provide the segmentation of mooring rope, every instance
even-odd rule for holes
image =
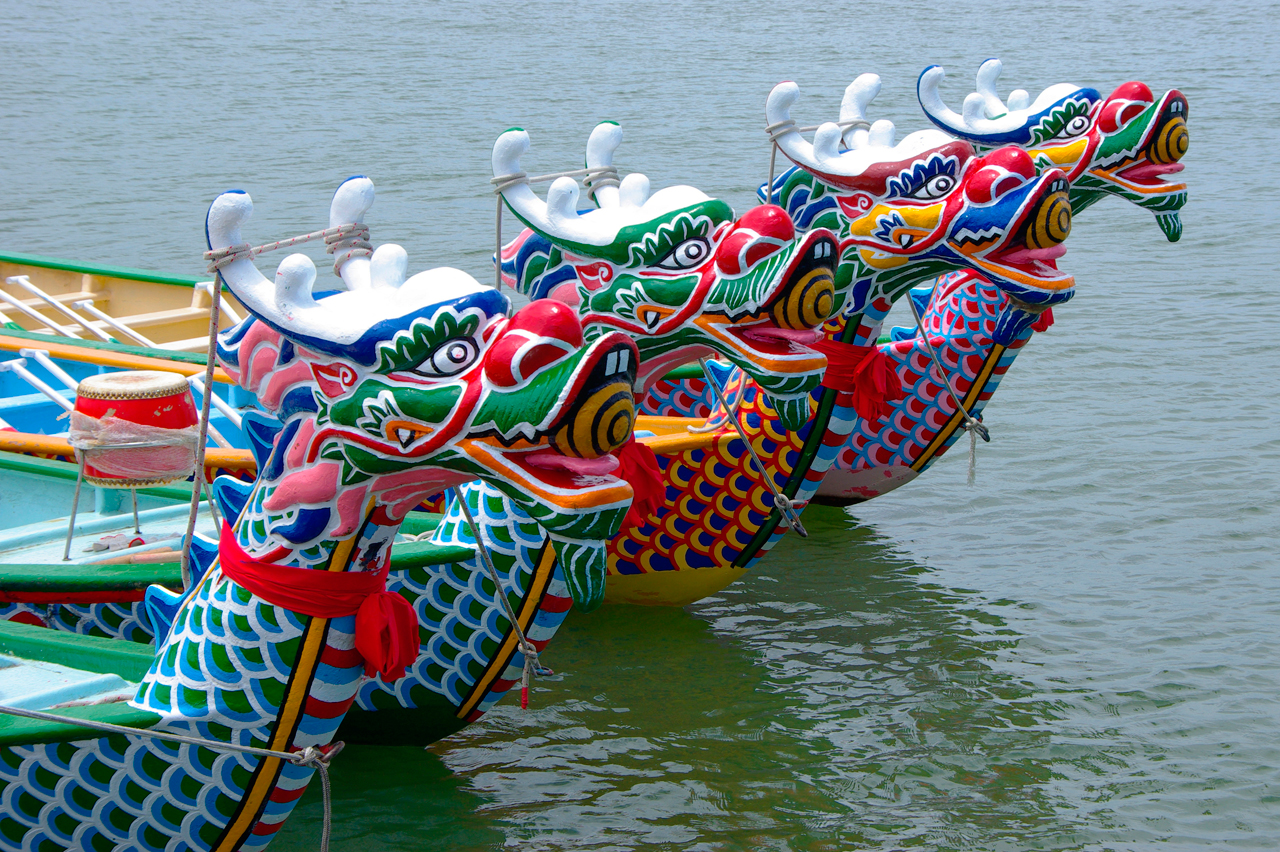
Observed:
[[[523,656],[524,660],[521,682],[521,708],[527,710],[530,683],[533,675],[544,676],[553,674],[551,669],[542,665],[539,659],[537,650],[527,638],[522,629],[516,613],[507,596],[495,565],[492,561],[478,526],[471,512],[469,505],[460,490],[456,487],[451,489],[460,505],[465,519],[476,542],[479,557],[495,585],[495,597],[500,599],[517,639],[517,646]]]
[[[914,301],[908,293],[907,300],[915,317],[921,339],[934,365],[937,369],[957,409],[964,418],[964,429],[969,432],[970,442],[968,484],[973,486],[976,476],[976,459],[977,437],[981,437],[984,442],[991,442],[990,433],[986,426],[973,417],[961,401],[953,387],[948,373],[943,367],[938,356],[931,343],[924,327],[922,317]],[[937,281],[936,278],[930,294],[931,303],[936,293]]]
[[[0,705],[0,713],[44,721],[73,725],[107,733],[152,738],[213,749],[281,759],[298,766],[315,768],[321,776],[324,812],[320,852],[327,852],[331,825],[331,790],[328,770],[331,759],[341,752],[345,745],[341,740],[325,746],[308,746],[293,752],[289,752],[212,740],[185,735],[64,716],[47,712],[23,709]]]

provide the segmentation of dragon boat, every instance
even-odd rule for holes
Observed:
[[[275,357],[256,346],[247,382],[295,369],[336,383],[300,383],[276,411],[286,430],[301,420],[313,425],[307,435],[279,441],[251,487],[223,477],[216,486],[229,523],[217,538],[192,542],[197,579],[182,595],[150,588],[147,611],[158,638],[156,649],[11,623],[0,625],[6,688],[0,730],[0,848],[262,849],[270,842],[324,756],[367,670],[397,676],[418,652],[419,631],[405,598],[385,591],[389,549],[408,510],[430,492],[483,477],[542,526],[565,569],[548,580],[557,590],[590,606],[604,580],[603,544],[628,508],[631,488],[609,474],[608,453],[564,455],[552,441],[558,429],[572,428],[601,394],[628,393],[634,373],[618,366],[635,346],[617,334],[580,346],[581,327],[567,311],[553,329],[531,332],[506,298],[456,270],[434,269],[399,282],[381,278],[371,290],[314,300],[314,266],[302,254],[285,258],[273,285],[237,250],[239,225],[252,209],[247,194],[232,192],[215,199],[208,218],[211,245],[228,236],[222,275],[262,326],[271,328]],[[480,577],[460,576],[448,597],[455,618],[441,626],[439,639],[462,641],[453,664],[464,669],[484,653],[484,627],[491,623]]]
[[[649,195],[645,176],[633,174],[623,185],[601,188],[602,207],[569,225],[609,233],[582,272],[612,282],[584,323],[589,340],[623,328],[641,344],[639,384],[652,385],[667,368],[707,355],[722,354],[750,367],[754,381],[746,387],[728,381],[722,389],[739,422],[735,429],[724,417],[690,433],[688,421],[649,417],[640,425],[643,443],[655,453],[664,479],[650,485],[647,511],[636,515],[609,547],[607,600],[680,605],[712,593],[739,576],[777,541],[779,517],[770,484],[797,472],[790,463],[801,443],[794,427],[806,423],[809,393],[823,375],[824,356],[803,346],[830,312],[834,240],[816,230],[798,238],[785,212],[765,207],[735,221],[728,206],[690,187],[674,187]],[[554,222],[576,184],[566,178],[543,203],[519,181],[503,189],[503,197],[518,216],[548,223],[536,239],[557,255],[570,233],[556,231]],[[529,272],[539,267],[532,243],[523,244],[520,290],[546,306],[562,303],[537,290],[550,282]],[[353,183],[341,190],[352,202],[334,201],[329,223],[357,223],[372,201],[371,183],[362,202]],[[350,291],[367,283],[371,259],[358,255],[342,258],[336,269]],[[621,137],[615,124],[598,127],[590,147],[592,160],[606,166]],[[495,149],[495,173],[518,172],[518,134],[505,134]],[[626,302],[643,291],[627,284],[644,282],[653,292],[644,304]],[[822,475],[820,463],[800,473],[813,488]],[[759,469],[743,445],[748,440],[765,471]],[[794,516],[804,504],[802,492],[791,509]],[[584,238],[601,242],[594,232]]]
[[[184,355],[206,351],[213,295],[212,280],[186,276],[161,274],[137,269],[70,262],[31,254],[0,252],[0,334],[41,342],[51,341],[81,342],[110,352],[116,344],[161,351],[175,360],[183,360]],[[231,294],[222,295],[220,301],[220,331],[240,322],[244,311]]]
[[[745,378],[726,382],[726,371],[711,364],[721,402],[707,418],[640,418],[636,429],[656,432],[643,440],[656,455],[662,478],[657,498],[609,544],[608,600],[641,604],[682,605],[718,590],[763,557],[798,516],[831,458],[799,456],[808,432],[810,395],[822,379],[827,359],[812,347],[834,304],[834,235],[818,227],[800,234],[784,209],[766,204],[736,218],[726,203],[686,185],[651,192],[649,178],[636,172],[619,179],[612,160],[623,135],[617,123],[603,122],[592,131],[586,147],[586,185],[594,208],[578,211],[581,190],[572,172],[554,178],[543,201],[531,188],[519,162],[530,142],[519,128],[500,135],[494,147],[494,181],[505,203],[526,228],[499,253],[504,280],[536,303],[550,301],[574,308],[591,337],[621,330],[638,344],[637,395],[647,392],[669,371],[713,355],[724,359]],[[784,497],[780,487],[790,479],[805,483]]]
[[[873,393],[874,406],[866,406],[815,500],[845,505],[872,498],[910,481],[943,454],[965,430],[974,438],[981,412],[1030,335],[1053,324],[1050,309],[1006,344],[997,341],[1005,313],[1018,297],[1000,286],[1001,277],[980,266],[952,273],[910,290],[917,326],[894,329],[876,345],[893,371],[878,378],[881,388],[904,389],[900,399]],[[942,107],[936,89],[943,70],[934,66],[920,75],[919,98],[934,122],[986,154],[1013,143],[1027,150],[1039,171],[1060,167],[1068,180],[1071,208],[1076,211],[1111,193],[1152,210],[1168,239],[1176,240],[1182,231],[1177,212],[1186,201],[1186,185],[1163,178],[1182,170],[1178,161],[1186,149],[1186,100],[1174,90],[1157,100],[1142,82],[1125,83],[1105,101],[1094,91],[1065,83],[1049,88],[1033,104],[1025,92],[1014,92],[1007,110],[993,92],[1001,63],[990,59],[979,71],[979,91],[966,98],[965,118]],[[816,221],[838,230],[849,205],[831,190],[814,162],[793,167],[773,183],[773,200],[785,201],[800,221]],[[865,108],[879,86],[878,78],[866,74],[849,87],[841,113],[837,146],[858,142],[860,128],[869,138],[874,131],[865,118]],[[663,398],[645,400],[641,410],[705,410],[712,403],[702,382],[687,379],[662,385]],[[904,289],[888,290],[884,303],[858,316],[856,343],[870,346],[889,307]],[[827,328],[834,337],[846,333],[848,314]],[[1001,119],[979,118],[984,110]],[[774,116],[785,128],[789,116]],[[934,175],[935,185],[951,179]]]

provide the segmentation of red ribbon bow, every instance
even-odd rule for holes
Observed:
[[[894,361],[877,346],[860,346],[827,339],[808,345],[828,357],[828,366],[822,381],[823,386],[851,397],[852,408],[866,421],[873,422],[890,414],[893,408],[891,402],[903,399],[905,394],[897,375]]]
[[[331,618],[356,615],[355,648],[366,663],[366,675],[377,671],[387,681],[404,677],[406,668],[417,658],[420,642],[416,613],[405,598],[384,588],[390,561],[376,573],[306,569],[255,560],[242,549],[230,527],[224,524],[220,538],[219,563],[224,575],[253,594],[272,604],[312,617]]]
[[[626,518],[626,523],[638,527],[659,510],[665,501],[665,479],[653,450],[633,438],[615,453],[620,465],[617,475],[632,486],[634,497]]]

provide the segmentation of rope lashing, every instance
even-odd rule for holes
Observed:
[[[324,746],[308,746],[289,752],[212,740],[179,734],[69,717],[42,711],[23,709],[0,705],[0,713],[43,721],[72,725],[111,734],[120,734],[136,737],[145,737],[218,750],[248,754],[279,759],[298,766],[317,770],[321,777],[324,815],[320,851],[327,852],[331,825],[331,789],[328,771],[331,761],[343,750],[345,743],[337,741]]]
[[[342,264],[353,257],[372,255],[372,246],[368,239],[371,232],[365,223],[355,222],[341,225],[258,246],[251,246],[246,243],[204,252],[204,258],[209,261],[208,271],[213,274],[233,262],[243,259],[251,259],[261,254],[322,238],[326,245],[326,253],[335,254],[334,272],[339,275]]]
[[[216,363],[217,336],[220,329],[221,291],[223,280],[220,266],[212,266],[214,277],[210,290],[211,300],[206,363],[201,403],[192,495],[183,546],[180,570],[184,591],[190,590],[193,574],[191,568],[191,551],[201,495],[204,489],[206,446],[210,427],[211,405],[213,394],[213,374]],[[211,496],[210,507],[214,504]]]
[[[495,595],[501,602],[517,639],[517,647],[524,659],[521,681],[521,709],[527,709],[530,683],[533,675],[544,676],[554,674],[551,669],[542,665],[539,659],[537,650],[527,638],[519,622],[517,615],[508,598],[496,568],[491,558],[468,503],[461,492],[456,487],[451,489],[460,505],[465,519],[476,542],[479,556],[495,586]]]
[[[975,482],[977,437],[981,437],[984,442],[991,442],[990,433],[986,426],[973,417],[961,401],[953,387],[948,372],[944,369],[924,327],[922,317],[914,300],[908,296],[907,300],[915,317],[921,339],[934,365],[938,371],[957,409],[964,419],[963,429],[969,433],[970,441],[968,484],[971,485]],[[936,294],[937,281],[936,278],[930,296],[930,302]]]
[[[773,497],[774,502],[788,526],[801,537],[807,538],[808,534],[801,522],[794,502],[780,491],[757,454],[736,415],[731,409],[722,390],[713,377],[708,367],[707,361],[705,357],[699,359],[705,379],[713,391],[718,403],[726,412],[728,420],[732,423],[739,437],[745,446],[761,478]]]
[[[794,119],[789,118],[766,125],[765,130],[769,137],[770,147],[770,156],[768,180],[766,184],[766,198],[760,203],[771,203],[778,141],[781,137],[790,132],[809,132],[817,130],[821,125],[797,127]],[[844,130],[855,127],[870,127],[871,123],[864,119],[849,119],[836,122],[837,126]]]
[[[501,266],[503,203],[503,191],[518,185],[546,182],[563,177],[582,177],[589,198],[594,201],[597,189],[612,186],[620,186],[619,173],[615,166],[608,165],[530,176],[526,172],[522,171],[492,178],[490,182],[497,197],[495,228],[495,288],[500,290],[502,285]]]

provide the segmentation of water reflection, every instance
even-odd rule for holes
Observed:
[[[1057,746],[1050,736],[1067,694],[1046,696],[1005,662],[1021,637],[1005,623],[1011,603],[932,583],[932,574],[838,511],[806,513],[811,539],[789,538],[761,572],[712,599],[683,611],[623,607],[569,620],[547,657],[562,674],[536,688],[530,712],[508,704],[406,767],[398,756],[361,751],[342,756],[343,772],[359,772],[381,785],[356,801],[340,797],[348,779],[336,774],[342,828],[333,848],[353,848],[389,833],[391,845],[413,837],[436,848],[608,849],[683,848],[693,849],[1004,848],[1077,848],[1086,843],[1069,800],[1053,790],[1057,761],[1122,760],[1099,745]],[[311,837],[318,814],[313,790],[290,834]]]

